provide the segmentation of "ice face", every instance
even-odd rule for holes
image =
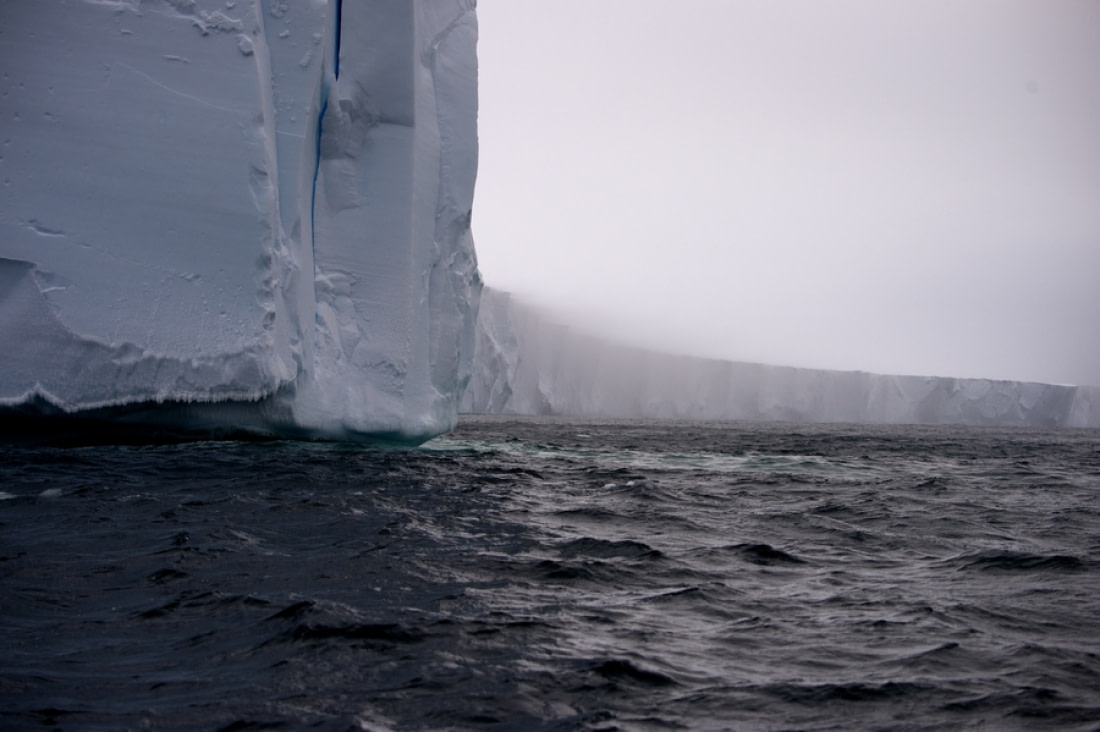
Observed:
[[[242,1],[203,0],[40,0],[2,5],[0,29],[3,205],[0,209],[0,354],[0,404],[46,402],[68,413],[130,405],[185,404],[196,421],[290,434],[344,438],[385,435],[416,441],[453,427],[457,401],[468,375],[480,283],[469,226],[477,157],[476,20],[473,0]]]
[[[478,413],[547,414],[612,417],[875,423],[904,423],[1100,427],[1100,387],[1066,386],[993,380],[891,375],[804,369],[670,355],[621,346],[562,325],[546,314],[500,291],[484,290],[475,348],[474,371],[461,411]]]

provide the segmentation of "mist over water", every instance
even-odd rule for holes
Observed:
[[[121,728],[515,729],[1095,729],[1100,717],[1100,438],[1097,431],[465,418],[456,432],[412,451],[287,442],[57,448],[9,446],[0,462],[0,613],[7,650],[0,658],[0,724],[10,728],[116,729]]]

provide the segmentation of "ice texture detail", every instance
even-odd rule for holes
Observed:
[[[127,414],[267,433],[345,439],[387,436],[416,442],[451,428],[469,370],[480,283],[469,223],[477,161],[477,27],[474,0],[239,2],[204,0],[40,0],[5,5],[1,36],[0,118],[4,119],[0,167],[6,202],[0,208],[0,404],[10,408],[38,404],[66,414],[126,407]]]

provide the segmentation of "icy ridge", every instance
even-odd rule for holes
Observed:
[[[477,159],[476,18],[474,0],[243,1],[187,0],[42,0],[8,6],[0,38],[6,69],[0,88],[11,123],[6,132],[0,166],[10,196],[0,213],[0,343],[0,405],[43,401],[69,414],[127,404],[243,402],[233,409],[184,410],[203,425],[227,418],[272,433],[357,439],[381,434],[417,441],[451,428],[469,368],[480,282],[469,226]]]
[[[890,375],[805,369],[680,356],[623,346],[564,326],[551,317],[503,292],[487,289],[483,293],[475,347],[474,373],[461,406],[462,412],[512,414],[557,414],[600,417],[920,424],[956,424],[1026,426],[1100,427],[1100,388],[979,379]]]

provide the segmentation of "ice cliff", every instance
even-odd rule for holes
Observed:
[[[878,375],[869,373],[813,370],[669,355],[615,344],[562,325],[546,314],[504,293],[486,288],[483,294],[477,332],[473,375],[461,406],[464,412],[518,414],[558,414],[605,417],[876,423],[911,423],[1038,426],[1100,427],[1100,388],[956,378]]]
[[[476,0],[37,0],[0,3],[0,170],[4,194],[0,217],[0,402],[8,413],[77,414],[132,422],[342,438],[385,436],[417,441],[451,428],[469,369],[480,283],[469,225],[477,163]]]

